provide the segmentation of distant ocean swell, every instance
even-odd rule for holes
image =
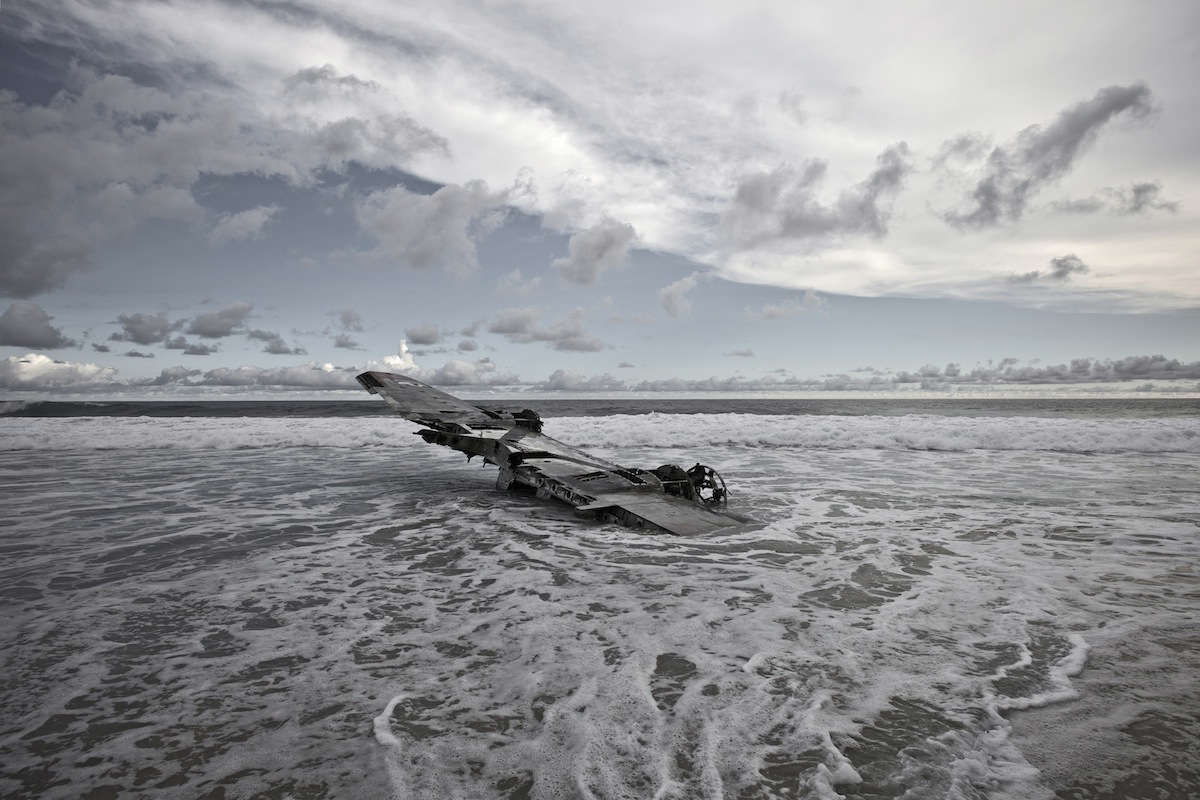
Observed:
[[[869,416],[778,416],[747,414],[649,414],[591,417],[560,417],[547,420],[545,432],[579,447],[606,448],[744,447],[934,451],[1044,451],[1074,453],[1200,453],[1200,418],[1123,419],[1119,420],[1023,417]],[[346,448],[424,446],[412,433],[418,426],[391,417],[321,418],[74,417],[70,418],[0,418],[0,450],[220,450],[300,447]]]

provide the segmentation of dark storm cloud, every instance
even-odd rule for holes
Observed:
[[[326,102],[315,96],[324,87],[367,86],[322,67],[294,76],[293,89],[303,85],[312,97],[290,97],[285,114],[249,91],[237,91],[208,65],[173,63],[158,75],[153,65],[130,66],[132,59],[126,52],[102,68],[119,69],[128,74],[104,74],[87,65],[86,56],[52,77],[64,88],[47,104],[24,102],[11,91],[0,91],[0,284],[0,296],[29,297],[62,287],[71,275],[90,266],[96,248],[152,219],[185,223],[200,231],[212,224],[210,238],[217,244],[257,236],[280,209],[268,205],[214,218],[191,193],[200,177],[251,174],[275,177],[293,186],[312,185],[320,175],[345,172],[352,163],[378,169],[392,169],[427,149],[446,153],[446,140],[402,114],[378,111],[388,103],[354,104],[349,115],[330,121]],[[80,24],[37,4],[24,4],[3,13],[22,17],[26,22],[7,31],[33,45],[57,37],[74,49],[91,57],[111,43],[96,41],[97,27]]]
[[[118,314],[117,322],[121,325],[122,331],[110,335],[109,339],[113,341],[127,341],[143,345],[149,345],[164,341],[170,333],[176,331],[183,325],[183,321],[171,322],[165,312],[150,314],[138,312],[130,314]]]
[[[1151,111],[1152,96],[1148,87],[1141,83],[1128,86],[1112,86],[1102,89],[1092,98],[1062,111],[1053,122],[1045,126],[1033,125],[1023,129],[1011,143],[992,149],[974,187],[969,193],[966,208],[945,213],[943,218],[953,226],[963,228],[982,228],[1020,219],[1032,197],[1047,184],[1065,175],[1083,150],[1094,140],[1102,127],[1117,115],[1144,116]]]
[[[107,353],[111,351],[111,348],[107,345],[102,344],[98,343],[92,343],[91,346],[94,351],[102,353]]]
[[[442,339],[442,333],[437,325],[429,324],[421,324],[410,328],[405,328],[405,337],[409,344],[414,345],[433,345],[439,343]]]
[[[46,349],[55,349],[75,346],[77,342],[63,334],[61,330],[51,324],[53,317],[35,302],[19,301],[11,304],[0,317],[0,345]]]
[[[1089,267],[1077,256],[1073,254],[1069,254],[1053,258],[1049,261],[1049,269],[1045,271],[1036,270],[1021,274],[1013,275],[1008,278],[1009,283],[1032,283],[1044,280],[1062,282],[1069,281],[1072,274],[1085,274],[1089,272]]]
[[[347,333],[341,333],[336,335],[332,345],[336,348],[354,350],[359,350],[363,349],[360,344]]]
[[[279,333],[261,329],[253,329],[246,332],[247,339],[265,342],[263,352],[278,355],[306,355],[306,350],[299,346],[293,347],[289,346]]]
[[[510,342],[521,343],[545,342],[555,350],[571,352],[597,352],[608,346],[587,334],[583,327],[583,313],[581,309],[574,310],[561,320],[548,326],[538,324],[539,313],[534,309],[508,309],[498,313],[486,330],[502,335]]]
[[[882,152],[877,158],[876,167],[865,180],[842,191],[833,207],[822,204],[816,195],[828,165],[822,161],[811,161],[800,170],[784,165],[772,171],[745,176],[738,184],[733,202],[722,218],[722,224],[739,244],[752,245],[779,239],[807,239],[837,234],[864,233],[878,237],[885,235],[890,212],[880,204],[897,194],[911,168],[907,144],[900,142]]]
[[[595,226],[571,235],[568,244],[568,257],[553,260],[552,265],[568,281],[579,284],[593,284],[601,272],[621,268],[627,261],[629,249],[636,236],[633,225],[606,218]]]
[[[227,337],[239,332],[252,312],[253,306],[247,303],[237,303],[229,307],[206,314],[199,315],[193,318],[186,329],[186,333],[200,336],[204,338],[220,338]]]
[[[137,358],[155,358],[154,353],[134,350],[130,350],[122,354],[126,357]]]
[[[37,224],[29,219],[22,219],[23,213],[11,214],[7,213],[0,215],[0,296],[27,298],[63,287],[70,275],[83,270],[91,264],[90,247],[82,243],[66,241],[40,241],[28,231]],[[10,206],[0,198],[0,207]]]
[[[1135,215],[1151,211],[1178,212],[1180,205],[1177,201],[1164,200],[1160,197],[1162,189],[1160,183],[1148,181],[1131,184],[1127,187],[1106,187],[1099,193],[1090,197],[1059,201],[1052,204],[1053,209],[1067,213],[1082,214],[1095,213],[1106,210],[1117,215]]]

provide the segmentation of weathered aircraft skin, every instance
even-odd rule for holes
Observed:
[[[659,530],[678,535],[702,534],[745,524],[751,521],[723,510],[726,503],[725,484],[716,472],[699,464],[688,470],[670,464],[651,470],[628,468],[595,457],[541,433],[542,421],[536,413],[528,410],[514,412],[473,405],[409,377],[391,373],[367,371],[355,378],[368,392],[380,395],[398,414],[425,427],[416,432],[427,442],[447,446],[466,454],[469,460],[476,455],[499,467],[497,488],[531,491],[543,498],[553,498],[571,505],[582,515],[615,521],[631,527]]]

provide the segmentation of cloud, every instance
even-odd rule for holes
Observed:
[[[558,369],[549,376],[546,381],[534,386],[542,390],[573,391],[621,391],[627,389],[626,383],[606,373],[601,375],[588,377]]]
[[[622,361],[617,366],[617,368],[622,369],[631,368],[635,368],[636,365],[630,362]]]
[[[477,336],[479,329],[485,323],[481,320],[476,320],[459,330],[459,334],[463,336],[472,338]]]
[[[107,386],[115,383],[117,371],[113,368],[89,363],[77,363],[55,360],[43,354],[29,353],[22,356],[11,356],[0,361],[0,388],[18,390],[61,389],[76,389],[92,387],[100,385]]]
[[[705,273],[696,271],[658,290],[658,296],[661,305],[671,317],[677,317],[689,313],[692,307],[690,294],[696,287],[700,281],[706,277]]]
[[[134,350],[130,350],[122,354],[126,357],[137,358],[155,358],[155,354],[151,352],[145,352]]]
[[[164,386],[178,383],[187,379],[201,374],[201,370],[186,368],[182,366],[174,366],[162,369],[159,375],[155,378],[148,381],[145,385],[156,386]]]
[[[1036,270],[1021,274],[1013,275],[1008,278],[1009,283],[1032,283],[1042,281],[1067,282],[1072,274],[1085,274],[1089,272],[1089,268],[1077,255],[1069,254],[1063,256],[1052,258],[1049,263],[1050,269],[1044,272]]]
[[[143,345],[153,344],[164,341],[171,332],[179,329],[184,321],[171,322],[165,312],[150,314],[137,312],[130,314],[119,314],[117,320],[122,329],[120,332],[111,334],[109,339],[113,341],[127,341]]]
[[[35,48],[55,47],[75,54],[78,63],[106,61],[109,69],[126,67],[137,79],[74,65],[65,76],[53,75],[66,86],[47,104],[26,104],[11,91],[0,92],[0,136],[4,178],[0,186],[0,295],[27,297],[61,287],[71,275],[89,266],[95,248],[151,219],[175,220],[201,229],[211,214],[197,203],[191,190],[202,176],[256,175],[273,177],[293,186],[309,186],[356,163],[370,169],[400,169],[420,153],[448,154],[446,140],[395,109],[405,104],[379,84],[340,74],[330,65],[296,71],[294,59],[266,57],[259,41],[252,45],[258,54],[253,69],[243,72],[227,56],[250,38],[231,35],[214,48],[196,36],[214,22],[211,9],[173,7],[155,22],[131,9],[119,26],[102,22],[81,5],[61,5],[11,10],[10,40]],[[215,243],[256,235],[275,212],[269,206],[217,218],[211,234]],[[224,25],[262,24],[266,42],[279,19],[246,8],[226,11]]]
[[[0,317],[0,345],[49,349],[57,349],[75,346],[77,342],[64,335],[61,330],[51,324],[52,317],[38,303],[19,301],[11,304]]]
[[[541,285],[541,278],[537,276],[526,278],[520,269],[515,269],[499,278],[496,285],[498,291],[510,294],[521,295],[533,294]]]
[[[363,349],[359,343],[347,333],[338,333],[332,343],[335,348],[355,350]]]
[[[497,314],[487,328],[489,332],[503,335],[508,341],[520,344],[536,342],[546,342],[555,350],[573,352],[597,352],[607,347],[604,343],[588,335],[583,327],[583,309],[576,309],[557,322],[543,328],[538,322],[539,313],[534,309],[505,309]]]
[[[363,321],[358,311],[351,309],[346,309],[335,312],[338,324],[343,331],[352,332],[363,332]]]
[[[375,370],[408,374],[413,374],[419,371],[414,358],[409,349],[406,341],[401,340],[397,353],[389,355],[378,361],[368,361],[365,370]]]
[[[164,348],[170,350],[178,350],[182,351],[184,355],[194,355],[205,356],[210,355],[219,351],[219,347],[215,344],[211,345],[191,341],[182,336],[178,336],[167,339],[163,344]]]
[[[1052,204],[1052,209],[1071,214],[1090,214],[1100,212],[1106,208],[1106,203],[1101,197],[1091,196],[1093,197],[1070,199],[1058,201]]]
[[[555,259],[551,264],[566,280],[579,284],[593,284],[601,272],[622,268],[627,261],[629,250],[636,237],[633,225],[606,218],[594,226],[573,234],[569,239],[567,257]]]
[[[932,168],[940,169],[950,162],[958,161],[975,162],[984,156],[991,145],[990,139],[980,134],[974,133],[964,133],[943,142],[937,153],[932,160]]]
[[[752,349],[737,349],[739,350],[734,350],[723,353],[724,356],[731,357],[753,358],[756,355]]]
[[[323,91],[333,89],[353,92],[362,90],[377,91],[381,88],[376,82],[363,80],[352,74],[340,75],[335,67],[327,63],[319,67],[310,67],[299,70],[284,80],[285,90],[292,91],[308,90],[316,87]]]
[[[1155,182],[1139,182],[1126,187],[1106,187],[1098,194],[1090,197],[1058,201],[1052,204],[1052,209],[1073,214],[1086,214],[1095,213],[1105,210],[1118,215],[1135,215],[1154,210],[1175,214],[1181,205],[1177,202],[1160,199],[1161,185]]]
[[[1141,213],[1147,210],[1159,210],[1175,213],[1179,210],[1179,203],[1175,201],[1160,200],[1161,185],[1154,182],[1143,182],[1130,185],[1129,189],[1114,189],[1110,190],[1116,199],[1116,207],[1117,213],[1128,215]]]
[[[1143,355],[1111,360],[1080,358],[1054,365],[1021,364],[1015,359],[1003,359],[997,364],[978,365],[969,371],[962,370],[957,364],[950,364],[943,370],[929,364],[916,372],[899,372],[894,379],[897,383],[920,383],[941,382],[951,384],[982,384],[995,383],[1028,384],[1090,383],[1138,380],[1161,380],[1200,379],[1200,361],[1188,363],[1158,355]]]
[[[963,209],[946,212],[943,218],[953,226],[963,228],[982,228],[1020,219],[1032,197],[1046,185],[1069,172],[1076,159],[1094,140],[1103,126],[1118,115],[1144,116],[1150,112],[1152,96],[1148,87],[1139,83],[1128,86],[1110,86],[1100,90],[1094,97],[1062,111],[1053,122],[1045,126],[1033,125],[1023,129],[1011,143],[992,148]]]
[[[804,313],[814,313],[823,311],[829,304],[824,297],[811,290],[805,290],[802,296],[797,297],[793,296],[778,302],[765,304],[756,312],[747,312],[764,319],[776,319],[794,316]]]
[[[91,346],[95,352],[106,353],[110,352],[111,348],[107,345],[102,344],[98,343],[92,343]]]
[[[408,342],[415,345],[433,345],[439,343],[444,336],[437,325],[429,324],[421,324],[405,330],[405,335]]]
[[[272,386],[315,389],[347,389],[357,387],[353,377],[358,371],[353,367],[337,367],[329,363],[319,364],[314,362],[301,365],[281,367],[242,366],[234,368],[221,367],[204,372],[202,378],[190,385],[235,387],[254,386]]]
[[[516,336],[525,335],[534,325],[539,315],[536,309],[524,308],[522,309],[506,309],[499,312],[487,326],[488,332],[509,336]]]
[[[292,347],[287,344],[279,333],[260,329],[253,329],[246,332],[246,338],[265,342],[263,352],[280,355],[306,355],[306,350],[302,347]]]
[[[488,357],[472,362],[450,360],[437,370],[422,372],[421,379],[434,385],[449,386],[474,385],[506,385],[517,384],[521,381],[515,373],[499,373],[496,366]]]
[[[186,330],[187,333],[197,335],[203,338],[224,338],[240,331],[251,314],[253,305],[242,302],[215,312],[199,315],[192,319]]]
[[[461,352],[470,352],[477,351],[479,347],[478,343],[474,340],[470,339],[464,339],[458,343],[457,350]]]
[[[835,204],[826,206],[817,198],[817,191],[827,171],[827,163],[819,160],[809,161],[801,170],[785,165],[768,172],[759,172],[744,176],[738,183],[733,201],[722,217],[722,227],[739,246],[753,246],[781,239],[804,240],[839,234],[864,233],[878,238],[886,234],[890,211],[882,205],[896,196],[911,168],[907,144],[900,142],[884,150],[876,159],[876,167],[865,180],[841,192]]]
[[[281,210],[279,206],[268,205],[253,208],[239,212],[220,216],[209,233],[209,242],[215,245],[222,245],[231,242],[259,238],[266,225],[276,217]]]
[[[792,120],[798,124],[805,124],[808,120],[808,115],[805,110],[804,105],[804,96],[798,92],[792,91],[785,91],[780,93],[778,100],[778,104],[781,110],[785,112]]]
[[[377,241],[370,257],[413,269],[439,268],[461,277],[478,270],[477,241],[500,225],[506,216],[504,194],[491,194],[483,181],[472,181],[462,185],[449,184],[428,195],[415,193],[399,186],[369,194],[357,203],[356,216],[362,229]]]

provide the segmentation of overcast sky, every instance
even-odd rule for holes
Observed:
[[[526,384],[551,389],[692,389],[892,380],[946,382],[1200,378],[1200,96],[1200,5],[1193,1],[1108,3],[714,3],[272,2],[7,1],[0,15],[0,390],[273,386],[344,387],[361,367],[400,370],[443,385]]]

